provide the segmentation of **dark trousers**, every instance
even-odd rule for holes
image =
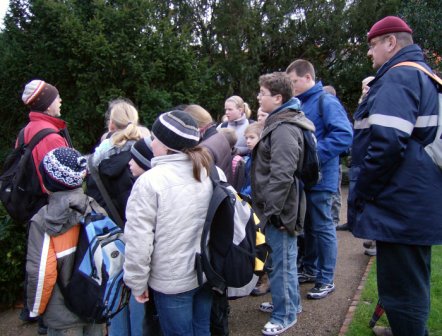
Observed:
[[[210,329],[212,336],[229,336],[229,330],[228,321],[230,310],[227,294],[221,295],[217,293],[213,295],[213,298],[211,312],[211,324]]]
[[[406,245],[382,242],[377,241],[377,277],[379,297],[386,314],[394,335],[403,336],[420,336],[429,335],[426,327],[430,309],[430,284],[431,262],[431,246]]]

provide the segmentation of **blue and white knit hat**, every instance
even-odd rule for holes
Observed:
[[[78,151],[72,148],[64,147],[59,147],[47,153],[41,162],[39,168],[45,188],[52,192],[75,189],[81,187],[81,186],[86,175],[87,159],[81,155]]]
[[[157,118],[152,127],[152,132],[156,138],[168,148],[175,151],[181,151],[187,148],[192,148],[198,145],[200,138],[200,133],[196,122],[188,113],[176,110],[175,111],[167,112],[162,114]]]

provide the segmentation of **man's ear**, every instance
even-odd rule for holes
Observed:
[[[388,51],[391,52],[395,50],[398,45],[398,42],[395,35],[390,35],[387,37],[388,45]]]

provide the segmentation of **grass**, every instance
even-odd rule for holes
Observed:
[[[368,325],[376,306],[378,298],[377,294],[376,273],[376,262],[374,262],[368,276],[353,318],[348,330],[345,336],[358,336],[373,335]],[[442,246],[434,246],[432,252],[432,264],[431,287],[431,308],[430,317],[428,322],[429,334],[432,336],[442,336]],[[388,326],[388,322],[384,313],[377,323],[377,325]]]

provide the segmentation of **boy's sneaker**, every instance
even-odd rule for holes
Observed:
[[[259,309],[261,311],[267,313],[272,313],[274,308],[273,303],[271,302],[264,302],[260,304]]]
[[[316,280],[316,276],[308,273],[304,271],[303,271],[299,273],[298,274],[298,282],[301,283],[314,283]]]
[[[376,247],[372,247],[374,248],[367,248],[364,252],[364,254],[371,257],[372,256],[376,256],[377,252]]]
[[[368,249],[371,248],[376,247],[376,242],[372,240],[367,240],[363,242],[363,247]]]
[[[260,304],[259,310],[266,313],[272,313],[274,308],[274,307],[272,302],[262,302],[264,303]],[[302,312],[303,308],[301,304],[299,304],[297,308],[297,309],[296,313],[299,314]]]
[[[319,284],[319,283],[307,293],[307,298],[312,299],[321,299],[327,296],[327,295],[335,290],[335,286],[334,283],[330,284]]]

